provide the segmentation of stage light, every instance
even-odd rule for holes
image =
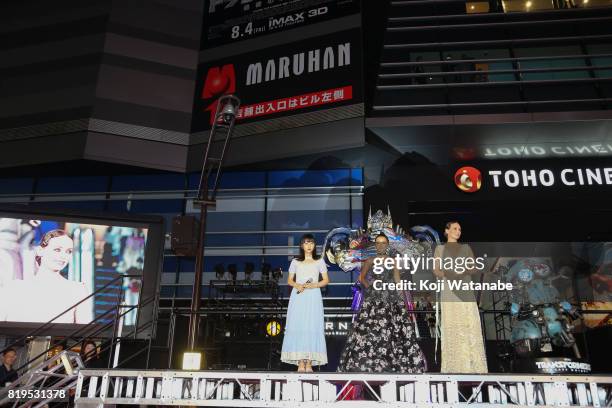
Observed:
[[[185,352],[183,355],[182,370],[200,370],[201,366],[202,357],[202,353],[196,352]]]
[[[250,281],[251,279],[252,274],[254,270],[254,263],[250,262],[246,262],[248,263],[245,263],[245,270],[244,268],[245,275],[245,280]]]
[[[527,1],[526,3],[526,7],[527,9],[531,8],[532,4],[532,3],[531,1]]]
[[[222,112],[222,120],[227,124],[231,123],[231,122],[234,118],[236,113],[235,111],[235,107],[232,101],[228,101],[224,106]]]
[[[272,320],[267,323],[266,327],[266,331],[268,335],[274,337],[281,333],[281,326],[279,322],[275,320]]]

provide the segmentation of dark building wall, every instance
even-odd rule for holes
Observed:
[[[1,129],[38,125],[36,133],[18,135],[22,137],[34,136],[39,133],[45,133],[40,125],[88,118],[94,102],[94,94],[104,43],[105,32],[111,3],[106,0],[93,0],[85,2],[74,1],[52,2],[37,1],[4,3],[0,19],[0,30],[2,34],[0,42],[0,125]]]
[[[171,170],[184,170],[191,118],[191,109],[200,33],[202,1],[122,1],[98,0],[83,2],[66,0],[52,3],[42,1],[14,2],[3,6],[0,47],[0,140],[12,141],[4,146],[0,162],[2,167],[84,158],[134,164]],[[52,149],[40,149],[45,145]]]
[[[167,133],[166,137],[174,137],[171,141],[187,144],[190,125],[195,75],[201,25],[201,12],[204,2],[186,1],[175,2],[163,1],[133,1],[113,1],[104,46],[104,56],[100,67],[93,118],[117,123],[113,132],[155,140],[163,140],[162,134],[147,132],[137,135],[127,126],[123,127],[117,124],[128,124],[181,133]],[[98,122],[99,126],[104,127],[104,122]]]

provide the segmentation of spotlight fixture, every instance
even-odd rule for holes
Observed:
[[[281,333],[281,325],[278,321],[274,320],[272,320],[267,323],[266,328],[266,332],[268,336],[274,337]]]
[[[216,264],[214,268],[216,276],[217,279],[222,280],[225,278],[225,270],[223,264]]]
[[[263,281],[268,281],[270,278],[270,273],[272,268],[270,264],[268,263],[263,263],[262,266],[261,272]]]
[[[252,274],[254,270],[254,263],[250,262],[246,262],[248,263],[245,263],[245,270],[244,268],[245,275],[245,280],[250,281],[251,279]]]
[[[236,282],[237,278],[237,268],[236,264],[230,264],[227,266],[227,270],[229,273],[233,282]]]
[[[232,95],[225,95],[218,100],[218,106],[222,106],[220,112],[218,111],[216,118],[217,123],[222,124],[229,125],[233,123],[236,117],[237,112],[240,105],[240,100],[236,96]]]
[[[201,369],[202,353],[196,352],[186,352],[183,354],[182,369],[185,370],[191,370],[196,371]]]

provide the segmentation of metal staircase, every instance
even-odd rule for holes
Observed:
[[[69,334],[49,344],[48,348],[34,356],[30,356],[29,360],[16,369],[19,374],[18,380],[4,388],[0,388],[0,406],[25,407],[38,407],[54,401],[67,401],[69,396],[74,394],[79,371],[86,366],[78,354],[71,350],[87,339],[101,341],[99,355],[108,357],[105,361],[105,367],[119,367],[124,366],[144,352],[150,353],[151,339],[138,339],[138,334],[156,323],[156,316],[151,320],[133,327],[127,332],[123,330],[123,320],[127,314],[136,309],[152,304],[157,305],[157,295],[141,300],[138,305],[123,305],[124,294],[123,288],[117,292],[116,288],[127,278],[142,279],[140,275],[118,275],[96,291],[47,322],[26,334],[3,349],[0,353],[10,348],[18,348],[26,344],[33,338],[39,336],[47,336],[48,330],[54,326],[55,322],[67,313],[71,313],[82,303],[109,290],[116,291],[117,303],[103,313],[97,314],[90,323],[78,328]],[[146,345],[127,357],[120,353],[121,342],[138,341]],[[59,354],[53,354],[59,346],[62,350]]]
[[[22,374],[19,378],[8,387],[2,389],[0,393],[0,406],[23,407],[35,408],[45,406],[48,402],[59,401],[69,401],[71,394],[71,390],[75,389],[79,372],[84,366],[79,354],[71,351],[65,350],[49,359],[43,361]]]

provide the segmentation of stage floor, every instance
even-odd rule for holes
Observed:
[[[414,375],[406,374],[262,372],[230,371],[85,370],[79,374],[75,403],[80,407],[101,406],[112,404],[175,406],[180,405],[222,407],[330,407],[335,406],[358,407],[400,407],[515,406],[555,406],[603,407],[612,405],[612,376],[507,374],[459,375],[429,374]]]

